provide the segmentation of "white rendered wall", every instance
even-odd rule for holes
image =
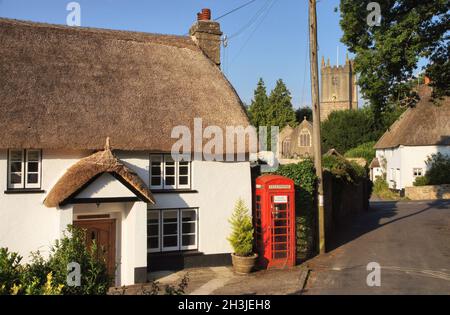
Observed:
[[[90,152],[58,151],[52,151],[44,150],[42,156],[42,189],[46,193],[28,194],[7,194],[3,193],[7,190],[7,150],[0,150],[0,247],[8,247],[10,251],[15,251],[24,257],[22,262],[27,262],[31,251],[39,250],[44,256],[48,254],[49,249],[55,239],[60,237],[65,222],[70,222],[72,217],[71,206],[61,210],[54,208],[47,208],[43,204],[46,195],[56,182],[64,173],[66,169],[75,163],[82,157],[86,156]]]
[[[149,208],[161,209],[198,207],[199,223],[199,251],[208,254],[230,253],[232,250],[227,240],[227,238],[231,232],[228,220],[231,217],[236,201],[242,197],[251,212],[251,181],[250,166],[249,162],[239,162],[233,163],[197,161],[192,161],[192,189],[198,191],[198,193],[180,194],[155,194],[156,204]]]
[[[391,149],[376,150],[376,154],[380,161],[384,157],[387,163],[386,164],[387,178],[390,188],[394,188],[394,183],[391,177],[391,168],[400,169],[399,178],[400,180],[397,182],[396,189],[403,189],[406,187],[413,186],[414,179],[413,170],[415,168],[423,168],[424,174],[427,169],[426,161],[428,157],[439,152],[443,154],[450,155],[450,146],[399,146],[399,147]]]

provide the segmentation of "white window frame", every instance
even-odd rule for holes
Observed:
[[[198,248],[198,213],[197,209],[180,209],[180,234],[179,241],[181,248],[181,250],[193,250]],[[194,235],[195,237],[195,241],[194,245],[183,246],[183,236],[186,235]],[[194,223],[195,227],[194,228],[194,233],[183,233],[183,223]],[[195,214],[195,219],[194,221],[190,221],[184,222],[182,220],[183,216],[183,212],[194,212]]]
[[[180,249],[180,213],[179,209],[170,209],[166,210],[162,210],[161,213],[161,243],[161,248],[162,252],[177,251]],[[171,234],[165,235],[164,232],[164,225],[165,227],[164,218],[164,214],[168,214],[169,213],[176,213],[177,223],[176,221],[177,227],[177,234]],[[164,237],[166,236],[176,236],[177,241],[177,245],[176,246],[166,247],[164,245]],[[174,223],[170,223],[168,224],[172,224]]]
[[[424,176],[423,168],[413,168],[413,178],[420,177],[420,176]],[[420,173],[420,175],[416,175],[416,173]]]
[[[173,190],[177,189],[178,177],[178,162],[174,160],[171,156],[172,155],[164,155],[164,161],[163,165],[164,173],[163,181],[164,189],[167,190]],[[173,166],[174,171],[174,175],[167,175],[167,171],[166,173],[168,167],[172,168]],[[174,183],[173,185],[169,184],[167,184],[167,178],[169,177],[173,177],[174,179]],[[173,163],[173,165],[169,166],[167,164],[169,163]]]
[[[182,162],[187,162],[188,175],[180,175],[180,168],[185,166],[180,165],[180,162],[176,160],[174,160],[170,154],[150,154],[149,171],[150,189],[161,190],[172,190],[191,189],[191,179],[192,165],[191,161],[180,161]],[[153,169],[152,164],[154,161],[159,162],[160,166],[161,180],[160,185],[152,185],[152,181],[153,177],[152,171]],[[167,168],[167,164],[169,161],[174,163],[174,175],[169,176],[174,176],[175,180],[173,185],[167,184]],[[187,176],[188,181],[185,185],[180,184],[180,176]]]
[[[38,149],[32,149],[28,150],[22,149],[9,149],[8,155],[7,186],[8,189],[37,189],[41,188],[42,166],[42,151]],[[13,162],[19,162],[21,163],[21,182],[13,184],[11,181],[11,174],[19,172],[11,172],[11,166]],[[38,171],[36,172],[29,173],[28,168],[28,157],[31,152],[39,154],[37,161],[31,161],[38,163]],[[37,174],[37,183],[28,183],[28,174]],[[13,161],[12,156],[12,152],[21,152],[21,161],[15,160]]]
[[[147,221],[147,240],[150,238],[157,238],[158,247],[156,248],[149,248],[147,245],[147,250],[149,253],[160,252],[161,250],[161,211],[149,210],[148,213],[153,213],[157,214],[158,222],[156,223],[148,223]],[[148,226],[151,225],[157,225],[158,227],[158,233],[156,237],[154,236],[149,236],[148,230]]]
[[[41,151],[39,150],[25,150],[25,171],[26,169],[25,176],[25,188],[40,188],[41,186]],[[30,172],[28,168],[29,168],[29,154],[33,152],[38,154],[38,158],[37,161],[30,161],[33,162],[37,162],[38,164],[38,168],[37,172]],[[37,183],[29,183],[28,180],[28,175],[31,174],[36,174],[37,176]]]
[[[147,253],[173,252],[178,251],[194,250],[198,250],[199,238],[199,213],[198,208],[177,208],[175,209],[148,209],[148,213],[158,213],[158,248],[154,248],[150,249],[147,244]],[[171,213],[177,213],[177,245],[169,247],[164,247],[164,214]],[[195,220],[184,222],[187,223],[194,223],[195,225],[194,233],[183,233],[183,229],[182,224],[183,224],[182,217],[184,212],[195,212]],[[195,235],[195,244],[191,245],[183,246],[183,235]],[[147,240],[150,238],[147,227]],[[169,234],[168,236],[175,236],[175,234]],[[150,225],[154,225],[147,222],[147,226]]]
[[[8,168],[7,172],[8,176],[8,189],[18,189],[22,188],[23,189],[25,187],[24,182],[25,175],[25,171],[24,154],[25,154],[24,150],[20,149],[11,149],[9,150],[8,163]],[[13,162],[18,163],[21,163],[21,182],[19,183],[12,183],[11,180],[12,174],[16,174],[19,172],[13,172],[11,171],[11,167]],[[20,152],[21,156],[20,162],[19,160],[15,160],[13,161],[12,156],[14,152]]]
[[[177,189],[190,189],[191,185],[191,162],[189,161],[178,161],[177,163],[176,161],[176,166],[177,174],[176,178],[177,184]],[[187,167],[188,172],[187,175],[181,175],[180,168],[182,167]],[[183,185],[180,182],[180,176],[187,177],[187,184]],[[179,164],[182,163],[187,163],[187,166],[181,165]]]
[[[150,181],[149,185],[151,189],[163,189],[164,173],[164,160],[163,155],[159,154],[160,155],[153,154],[151,155],[150,156],[150,164],[149,169],[150,177]],[[160,175],[158,175],[160,178],[160,185],[152,185],[152,178],[157,176],[153,176],[152,171],[153,173],[153,168],[152,163],[155,162],[159,162],[160,164]]]

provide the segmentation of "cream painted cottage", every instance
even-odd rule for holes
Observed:
[[[183,126],[192,133],[195,118],[201,118],[204,126],[249,126],[249,121],[238,95],[220,70],[220,25],[204,15],[199,15],[199,19],[190,30],[190,36],[175,36],[60,26],[4,19],[0,19],[0,124],[2,132],[0,143],[0,245],[27,257],[30,251],[40,250],[44,255],[52,242],[62,235],[69,223],[88,229],[88,238],[95,239],[106,248],[109,267],[114,274],[117,285],[131,284],[145,281],[149,270],[228,263],[231,248],[226,239],[230,231],[228,220],[238,197],[251,206],[251,173],[249,161],[219,162],[199,158],[185,161],[174,160],[170,153],[176,139],[171,132],[175,126]],[[191,149],[189,156],[199,152]]]
[[[420,99],[416,106],[408,109],[402,115],[385,133],[378,141],[375,146],[376,152],[376,157],[370,165],[372,181],[378,176],[385,176],[390,188],[396,190],[403,190],[404,188],[413,186],[416,177],[425,175],[427,169],[426,160],[433,154],[440,153],[446,155],[450,155],[450,98],[446,97],[433,103],[431,98],[432,88],[426,84],[419,87],[418,92]]]

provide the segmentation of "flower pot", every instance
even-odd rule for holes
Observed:
[[[239,274],[249,274],[253,269],[255,267],[258,256],[256,253],[251,256],[246,257],[242,256],[237,256],[235,253],[231,254],[232,258],[232,262],[234,271]]]

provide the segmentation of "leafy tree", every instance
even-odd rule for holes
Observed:
[[[439,152],[439,153],[433,155],[427,159],[426,163],[429,168],[424,176],[428,179],[428,185],[433,185],[450,184],[450,155],[445,155]]]
[[[312,109],[309,107],[302,107],[298,109],[297,109],[295,113],[296,113],[296,120],[299,124],[300,123],[304,120],[305,116],[308,121],[312,121]]]
[[[327,120],[323,122],[321,126],[322,132],[322,139],[323,151],[325,152],[332,148],[336,149],[339,153],[343,154],[349,150],[369,141],[376,141],[381,136],[382,132],[376,128],[373,115],[369,108],[366,107],[360,110],[336,111],[333,112],[329,115]]]
[[[340,6],[341,16],[341,26],[344,32],[342,41],[355,56],[356,71],[359,75],[358,83],[365,98],[370,101],[375,115],[375,121],[378,125],[382,124],[382,114],[390,108],[386,108],[389,103],[405,95],[405,88],[412,88],[404,83],[413,77],[413,72],[417,69],[419,60],[424,57],[427,63],[424,67],[427,73],[432,79],[436,96],[449,95],[450,73],[449,54],[450,46],[448,42],[449,36],[448,32],[450,3],[448,0],[389,0],[379,1],[382,18],[379,26],[369,26],[367,19],[370,12],[366,10],[368,1],[341,0]]]
[[[255,127],[263,126],[267,126],[268,102],[268,98],[266,90],[265,83],[261,77],[258,82],[257,87],[254,92],[254,97],[250,106],[248,110],[251,122]]]

